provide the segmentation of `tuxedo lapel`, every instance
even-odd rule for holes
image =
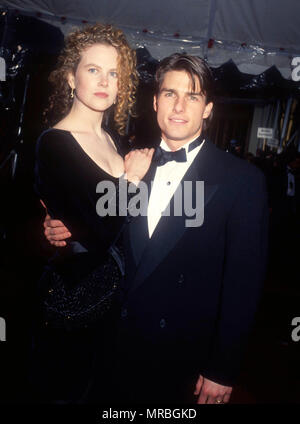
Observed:
[[[136,265],[140,262],[141,257],[147,245],[149,240],[148,223],[147,216],[139,215],[136,217],[131,217],[129,221],[133,220],[129,226],[129,235],[132,251]],[[156,170],[157,165],[154,163],[152,163],[148,172],[143,180],[144,183],[146,183],[148,191],[148,196],[147,201],[149,201],[149,197],[151,192],[152,182],[154,178]]]
[[[181,189],[178,187],[171,201],[171,216],[162,216],[152,236],[144,246],[143,253],[140,253],[140,260],[136,275],[132,284],[130,290],[136,289],[155,269],[165,258],[178,242],[184,234],[187,229],[186,220],[192,218],[184,215],[184,208],[181,208],[183,212],[181,216],[173,216],[172,211],[174,204],[174,198],[176,198],[176,192]],[[208,142],[206,142],[181,181],[191,181],[193,184],[193,205],[196,205],[195,196],[195,181],[204,181],[204,209],[208,204],[213,197],[217,190],[218,186],[210,183],[210,176],[213,165],[210,160],[211,152],[215,147]],[[147,226],[147,217],[144,217]],[[148,225],[147,227],[147,238],[148,236]]]

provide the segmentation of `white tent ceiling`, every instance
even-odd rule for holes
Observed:
[[[0,0],[0,6],[5,7],[40,18],[60,27],[65,34],[75,25],[83,25],[83,21],[112,23],[124,30],[133,48],[146,46],[153,57],[160,59],[176,51],[183,51],[205,57],[211,66],[218,66],[231,59],[235,62],[241,72],[258,74],[275,64],[285,78],[291,78],[291,62],[293,57],[300,57],[300,0],[145,0]]]

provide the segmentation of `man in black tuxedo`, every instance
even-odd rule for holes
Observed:
[[[204,61],[194,56],[175,54],[161,61],[156,76],[157,90],[153,101],[162,136],[160,145],[144,180],[148,185],[150,193],[147,216],[130,217],[125,233],[126,278],[122,292],[121,322],[119,330],[116,392],[121,400],[129,402],[176,402],[227,403],[239,371],[249,332],[253,322],[262,287],[266,261],[267,229],[268,213],[264,175],[252,165],[218,149],[204,137],[204,130],[211,115],[213,104],[211,100],[212,76]],[[125,159],[129,163],[136,153],[132,151]],[[194,219],[190,214],[194,209]]]

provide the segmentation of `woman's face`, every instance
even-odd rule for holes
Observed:
[[[118,90],[117,60],[118,54],[116,49],[112,46],[104,44],[96,44],[83,51],[81,58],[74,75],[70,72],[68,79],[70,87],[75,89],[74,101],[95,111],[104,112],[115,102]]]

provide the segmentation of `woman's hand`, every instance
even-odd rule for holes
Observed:
[[[124,163],[128,181],[138,184],[143,178],[147,172],[150,166],[154,151],[154,147],[150,149],[146,148],[144,149],[140,149],[134,150],[129,152],[125,157]]]

